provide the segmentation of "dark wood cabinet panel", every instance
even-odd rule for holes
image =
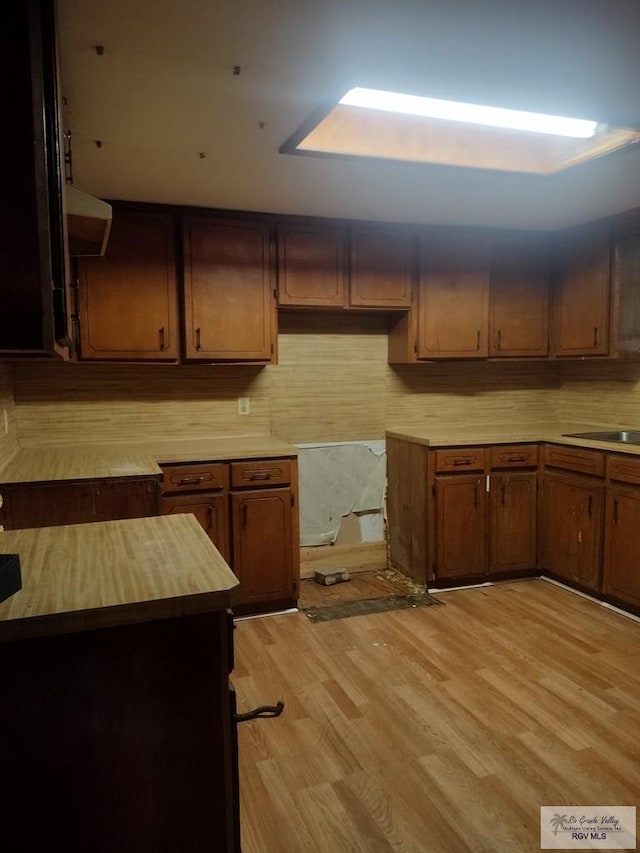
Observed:
[[[156,480],[145,479],[99,480],[12,485],[2,486],[4,526],[8,529],[20,529],[55,526],[158,515],[158,484]]]
[[[275,318],[274,279],[268,225],[259,221],[245,220],[224,220],[207,217],[185,217],[183,223],[184,248],[185,354],[188,359],[203,360],[270,362],[275,359]]]
[[[504,239],[493,245],[491,260],[489,329],[489,355],[493,357],[544,357],[549,353],[549,249],[547,240],[530,236],[518,236]]]
[[[554,259],[553,342],[553,355],[558,356],[604,356],[609,353],[610,327],[611,246],[608,227],[603,226],[595,227],[589,226],[562,233],[556,240]]]
[[[0,811],[3,821],[3,851],[47,850],[53,838],[63,839],[66,853],[111,853],[116,850],[161,853],[165,851],[239,853],[239,813],[235,788],[238,756],[229,692],[229,673],[233,665],[232,632],[225,612],[215,612],[5,644],[0,649],[0,681],[11,700],[0,703],[3,772],[12,783],[4,786]],[[39,820],[33,820],[32,804],[38,802]]]
[[[83,258],[79,260],[79,287],[81,358],[108,360],[177,360],[179,353],[179,342],[176,270],[174,248],[173,219],[168,215],[115,210],[107,253],[104,258]]]
[[[485,476],[452,475],[436,478],[435,510],[436,528],[436,578],[446,578],[482,575],[486,574],[485,501]]]
[[[560,578],[594,592],[599,591],[601,583],[601,557],[605,483],[581,475],[545,470],[543,488],[542,568]]]
[[[371,308],[391,308],[410,309],[412,301],[412,288],[415,264],[414,257],[414,235],[411,229],[396,229],[391,226],[372,227],[352,227],[350,235],[350,275],[349,302],[352,307]]]
[[[418,297],[417,356],[422,359],[439,358],[480,358],[488,356],[489,258],[489,242],[484,237],[466,234],[448,234],[421,240]]]
[[[292,549],[292,491],[287,488],[275,489],[263,489],[232,494],[233,562],[233,569],[241,584],[241,604],[259,603],[271,600],[291,600],[297,597],[294,581],[294,571]]]
[[[2,296],[0,315],[0,353],[25,356],[66,355],[67,315],[66,299],[68,282],[64,226],[63,180],[60,151],[59,103],[54,0],[30,0],[30,2],[4,3],[0,15],[0,79],[3,132],[2,136],[3,190],[0,205],[0,289]]]
[[[345,242],[343,230],[337,227],[292,224],[279,226],[277,231],[278,253],[278,304],[282,306],[301,307],[326,307],[343,308],[346,304]]]
[[[184,494],[169,496],[163,496],[161,502],[161,510],[163,514],[190,513],[194,515],[213,543],[227,562],[231,563],[230,543],[229,498],[228,494],[210,494],[200,492],[193,494]]]
[[[605,534],[604,593],[617,601],[630,605],[636,609],[640,608],[640,488],[613,484],[608,488]]]
[[[491,475],[489,507],[489,541],[490,545],[489,572],[495,574],[531,569],[535,569],[537,564],[537,511],[537,474],[533,472],[510,472]]]

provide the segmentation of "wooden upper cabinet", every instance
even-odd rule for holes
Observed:
[[[548,357],[549,349],[549,245],[546,238],[533,235],[509,235],[495,242],[492,248],[490,285],[489,342],[489,356],[494,357]]]
[[[291,225],[279,225],[277,234],[278,246],[278,304],[282,306],[301,307],[328,307],[343,308],[346,304],[345,242],[343,229],[327,225]]]
[[[486,357],[488,352],[489,266],[489,241],[482,235],[448,231],[439,236],[430,235],[421,241],[419,267],[418,302],[417,356],[421,359]]]
[[[80,354],[81,359],[120,360],[177,360],[179,352],[176,273],[172,216],[159,213],[143,213],[115,210],[107,253],[104,258],[83,258],[79,260]]]
[[[399,229],[391,226],[369,227],[364,226],[351,228],[350,251],[350,290],[349,302],[352,307],[407,309],[411,308],[414,261],[414,245],[413,232],[408,229]]]
[[[188,359],[207,360],[271,362],[275,359],[275,312],[273,267],[271,259],[269,227],[266,223],[250,220],[203,217],[184,217],[184,247],[185,354]]]
[[[611,251],[608,227],[602,226],[588,226],[564,232],[557,238],[554,256],[553,334],[552,338],[554,356],[605,356],[609,353],[610,335],[610,305]]]

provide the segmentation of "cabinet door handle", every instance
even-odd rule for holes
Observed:
[[[504,480],[501,484],[501,504],[504,508],[505,506],[505,501],[506,483]]]
[[[246,526],[247,524],[247,507],[246,503],[243,503],[242,508],[242,520],[241,522],[243,530]]]
[[[588,505],[587,510],[589,519],[592,519],[593,513],[593,497],[590,495],[588,498]]]
[[[618,500],[614,498],[613,505],[613,520],[616,525],[618,522]]]
[[[476,481],[474,492],[474,508],[477,508],[478,506],[479,499],[478,495],[479,487],[479,481]]]
[[[593,340],[593,347],[597,347],[599,343],[598,336],[599,338],[599,330],[597,326],[594,326],[594,328],[593,333],[594,331]]]
[[[248,712],[240,714],[238,712],[235,716],[236,723],[244,722],[260,718],[270,718],[279,717],[282,713],[284,709],[284,702],[278,701],[275,706],[260,706]]]
[[[164,351],[166,349],[165,338],[165,330],[162,326],[159,330],[159,337],[160,351]]]
[[[506,461],[511,462],[525,462],[527,458],[523,455],[511,455],[509,456],[508,456]]]
[[[257,472],[253,472],[249,474],[248,479],[252,481],[265,480],[269,480],[271,476],[271,472],[265,471],[263,472],[259,471]]]
[[[195,336],[195,349],[199,351],[201,348],[201,329],[202,328],[198,327],[194,330]]]
[[[203,482],[205,478],[204,475],[199,475],[201,476],[187,477],[182,478],[178,481],[178,485],[184,485],[197,484]]]
[[[479,351],[480,349],[481,334],[480,330],[477,331],[476,340],[476,350]]]
[[[207,530],[210,531],[213,527],[213,515],[212,506],[209,504],[207,507],[207,518],[208,516]]]
[[[453,465],[456,466],[466,466],[471,465],[472,461],[470,458],[466,458],[468,459],[457,459],[453,461]]]
[[[501,349],[501,330],[497,330],[497,345],[496,347],[499,352]]]

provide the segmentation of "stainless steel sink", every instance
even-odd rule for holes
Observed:
[[[562,434],[566,437],[571,437],[580,438],[597,441],[632,444],[640,444],[640,430],[611,430],[613,431],[587,432],[568,434]]]

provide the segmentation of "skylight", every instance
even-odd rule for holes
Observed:
[[[458,122],[577,138],[591,138],[596,134],[597,122],[592,121],[524,111],[424,97],[380,90],[357,87],[348,91],[340,100],[340,104],[403,114]]]
[[[319,111],[308,121],[280,148],[281,152],[333,157],[364,158],[548,175],[621,149],[640,141],[640,130],[610,126],[595,120],[551,115],[356,87],[347,92],[329,108]]]

